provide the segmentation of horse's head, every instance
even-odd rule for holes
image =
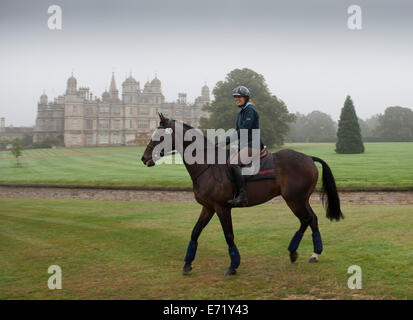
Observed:
[[[165,135],[171,135],[172,144],[170,152],[175,149],[175,131],[174,133],[175,125],[175,121],[164,117],[163,113],[158,113],[160,120],[159,126],[157,128],[153,133],[149,142],[145,150],[141,159],[144,164],[149,167],[154,166],[157,159],[165,155],[165,149],[162,149],[159,154],[155,156],[153,153],[156,146],[163,142]]]

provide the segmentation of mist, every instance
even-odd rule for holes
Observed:
[[[148,80],[152,80],[156,74],[161,81],[166,101],[176,101],[179,92],[186,92],[190,102],[200,95],[201,88],[206,82],[212,90],[217,81],[225,80],[226,74],[236,68],[249,68],[263,75],[271,92],[285,102],[290,112],[310,113],[313,109],[325,112],[337,120],[347,94],[351,95],[359,117],[364,119],[384,111],[386,107],[398,105],[411,108],[413,104],[411,81],[413,66],[413,3],[406,1],[360,1],[363,26],[361,30],[350,30],[347,25],[347,8],[355,1],[337,1],[317,0],[304,2],[296,1],[186,1],[77,1],[7,1],[0,2],[0,42],[2,46],[0,53],[0,117],[6,117],[6,125],[23,126],[34,125],[39,97],[44,92],[52,99],[64,93],[67,79],[73,71],[79,86],[88,86],[96,97],[102,95],[114,71],[118,88],[130,72],[142,85]],[[49,16],[47,9],[52,3],[62,7],[62,30],[49,30],[47,23]]]

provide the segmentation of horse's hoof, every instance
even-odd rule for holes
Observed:
[[[185,264],[183,268],[183,275],[185,275],[189,274],[189,273],[192,269],[192,268],[191,264]]]
[[[236,273],[236,269],[230,267],[227,271],[226,270],[225,276],[235,275]]]
[[[318,261],[318,256],[317,254],[313,254],[308,261],[310,263],[317,263]]]
[[[290,259],[291,263],[293,263],[297,260],[298,256],[298,254],[295,250],[294,252],[290,253]]]

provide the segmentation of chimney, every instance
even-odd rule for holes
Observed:
[[[178,93],[178,102],[179,104],[183,104],[186,105],[187,101],[187,94],[185,93]]]
[[[5,131],[5,119],[3,116],[0,120],[0,131],[3,132]]]

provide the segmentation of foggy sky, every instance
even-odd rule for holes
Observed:
[[[52,99],[65,92],[66,82],[72,71],[80,86],[88,86],[95,95],[100,96],[110,82],[111,74],[115,72],[118,89],[130,71],[142,85],[156,75],[162,82],[162,89],[167,101],[175,101],[179,92],[188,92],[188,100],[192,101],[198,96],[205,81],[212,90],[217,81],[224,80],[227,73],[236,68],[250,68],[265,76],[270,91],[286,103],[290,112],[306,113],[317,110],[329,113],[337,121],[347,93],[352,96],[358,116],[364,119],[374,114],[381,113],[389,106],[413,107],[412,79],[413,75],[413,2],[408,0],[366,0],[338,1],[324,0],[294,1],[197,0],[143,1],[61,0],[37,1],[1,0],[0,5],[0,117],[6,117],[6,125],[34,125],[38,100],[43,91]],[[347,7],[352,4],[360,5],[363,11],[363,29],[355,31],[347,29]],[[58,31],[49,30],[47,26],[47,8],[53,4],[61,5],[63,12],[63,29]]]

